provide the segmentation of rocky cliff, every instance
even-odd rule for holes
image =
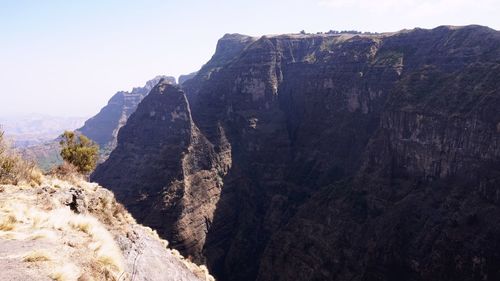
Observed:
[[[84,126],[77,130],[98,143],[102,151],[107,155],[113,150],[116,145],[116,138],[119,130],[126,122],[129,116],[136,110],[137,106],[141,101],[158,82],[162,79],[172,84],[176,83],[175,78],[168,76],[158,76],[150,80],[142,87],[133,88],[131,92],[123,91],[117,92],[109,101],[107,105],[101,109],[99,113],[85,122]]]
[[[197,72],[193,72],[188,74],[182,75],[180,75],[178,79],[178,84],[182,85],[185,82],[190,79],[196,76]]]
[[[255,38],[234,34],[225,36],[219,41],[215,56],[192,78],[184,83],[182,89],[162,83],[153,89],[119,133],[117,147],[108,160],[97,168],[91,179],[110,187],[140,221],[156,229],[178,249],[198,262],[206,262],[219,280],[493,280],[499,279],[500,223],[498,193],[500,178],[500,32],[481,26],[453,27],[442,26],[431,30],[417,29],[395,33],[371,35],[345,34],[284,35]]]

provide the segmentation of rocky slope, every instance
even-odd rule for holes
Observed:
[[[500,223],[498,193],[500,178],[500,32],[481,26],[443,27],[430,30],[418,29],[389,34],[366,35],[350,34],[279,35],[256,38],[234,34],[225,36],[219,41],[215,55],[193,78],[184,82],[182,89],[162,83],[153,89],[119,133],[117,147],[108,160],[97,168],[91,179],[110,187],[140,221],[154,228],[175,247],[198,262],[206,262],[219,280],[493,280],[499,279]]]
[[[129,92],[123,91],[118,92],[111,98],[106,106],[102,108],[99,113],[85,122],[84,126],[77,130],[87,136],[96,142],[107,155],[113,150],[116,145],[116,138],[119,130],[126,122],[129,116],[136,110],[137,106],[141,101],[158,82],[162,79],[172,84],[176,83],[175,78],[168,76],[157,76],[151,80],[147,81],[145,86],[133,88],[133,90]]]
[[[30,186],[25,184],[13,185],[0,185],[0,264],[2,280],[163,280],[214,280],[204,268],[199,267],[184,259],[177,251],[168,249],[166,241],[160,239],[156,233],[149,228],[139,225],[122,206],[116,202],[112,193],[96,184],[91,184],[80,179],[72,178],[66,181],[51,177],[45,177],[39,186]]]

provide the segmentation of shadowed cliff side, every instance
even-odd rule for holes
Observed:
[[[99,166],[92,176],[93,180],[109,183],[115,189],[118,199],[126,204],[131,213],[141,222],[157,229],[162,236],[171,238],[172,245],[194,257],[199,261],[203,260],[201,252],[209,221],[213,219],[212,215],[220,192],[222,181],[220,177],[228,165],[220,165],[226,160],[215,152],[212,145],[202,136],[192,121],[190,109],[185,95],[178,87],[170,85],[167,81],[161,81],[144,100],[119,134],[119,144],[108,161]],[[116,170],[115,166],[125,164],[123,169]],[[193,241],[193,236],[200,240]]]

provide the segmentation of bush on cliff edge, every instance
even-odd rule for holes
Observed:
[[[78,135],[73,132],[69,131],[65,131],[62,136],[62,140],[60,142],[61,148],[61,152],[60,154],[63,160],[75,166],[80,173],[84,174],[88,174],[95,169],[97,163],[99,150],[99,146],[93,142],[85,136],[81,134]]]

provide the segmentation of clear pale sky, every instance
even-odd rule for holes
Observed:
[[[142,85],[149,79],[159,74],[178,76],[196,70],[210,58],[214,51],[217,40],[226,33],[238,33],[256,35],[298,32],[303,29],[309,32],[334,30],[389,31],[418,27],[429,28],[444,25],[482,24],[500,30],[500,0],[317,0],[255,0],[251,1],[223,0],[204,1],[188,0],[170,1],[162,0],[72,0],[0,0],[0,115],[32,113],[73,116],[91,116],[98,112],[115,92]]]

